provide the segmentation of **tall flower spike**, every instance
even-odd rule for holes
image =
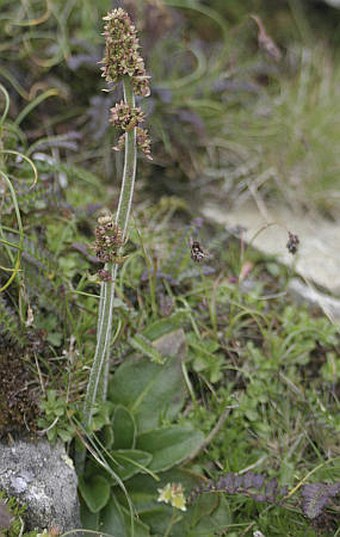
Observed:
[[[124,99],[111,109],[111,123],[122,132],[115,150],[125,148],[123,174],[116,216],[113,221],[112,215],[104,215],[99,218],[95,233],[96,238],[94,248],[97,258],[105,264],[99,274],[101,285],[98,313],[97,340],[84,403],[84,425],[90,434],[93,427],[93,416],[96,405],[100,402],[106,400],[109,374],[111,345],[112,341],[113,309],[116,283],[119,265],[125,262],[124,247],[127,237],[136,176],[137,146],[150,158],[150,142],[147,132],[139,127],[144,120],[144,114],[135,104],[135,95],[146,96],[150,95],[149,78],[146,74],[143,60],[139,53],[140,48],[134,27],[128,15],[123,9],[119,8],[110,12],[104,17],[105,55],[103,59],[102,75],[110,83],[122,82]],[[79,451],[77,463],[78,472],[83,472],[85,460],[85,450]]]
[[[132,23],[128,14],[121,8],[117,8],[107,14],[103,19],[106,23],[104,27],[104,33],[106,45],[105,50],[105,55],[102,61],[104,65],[103,69],[103,75],[108,83],[116,83],[123,77],[127,76],[131,78],[131,84],[135,94],[146,97],[150,95],[149,78],[146,73],[143,59],[139,53],[140,47],[135,27]]]

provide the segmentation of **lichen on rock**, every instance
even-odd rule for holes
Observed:
[[[67,531],[80,528],[79,502],[77,492],[77,476],[67,457],[64,446],[60,442],[52,447],[45,439],[34,442],[20,441],[10,444],[0,443],[0,490],[5,491],[6,495],[14,497],[27,508],[24,516],[25,530],[37,529],[42,531],[46,528],[57,528],[61,533]]]

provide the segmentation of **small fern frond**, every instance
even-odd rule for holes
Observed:
[[[18,316],[14,310],[8,305],[3,295],[0,294],[0,335],[3,340],[8,344],[15,345],[20,348],[23,348],[27,342],[26,335],[21,326]]]

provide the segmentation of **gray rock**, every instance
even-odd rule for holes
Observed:
[[[235,207],[228,211],[218,204],[208,204],[203,207],[203,215],[210,220],[223,224],[229,229],[241,226],[246,229],[242,235],[244,241],[267,255],[275,255],[280,262],[292,268],[292,272],[296,272],[304,280],[326,290],[329,294],[340,298],[340,251],[338,247],[340,240],[340,221],[332,222],[322,219],[318,215],[298,214],[284,206],[268,207],[262,208],[262,213],[252,202]],[[288,253],[286,246],[288,230],[299,236],[300,242],[298,253],[294,256]]]
[[[51,446],[45,439],[33,442],[18,441],[11,445],[0,443],[0,490],[5,491],[6,495],[13,496],[21,503],[27,505],[27,510],[24,516],[25,522],[25,529],[29,530],[34,529],[57,528],[62,532],[80,528],[79,502],[77,492],[77,479],[71,459],[67,455],[62,444]]]
[[[185,333],[181,328],[172,332],[165,334],[159,338],[154,342],[154,345],[159,352],[165,357],[170,356],[172,357],[175,356],[179,359],[183,360],[185,356],[186,350],[186,344]]]
[[[340,9],[340,0],[324,0],[324,2],[333,7],[336,8]]]
[[[297,278],[293,278],[289,283],[288,290],[293,297],[298,299],[298,301],[306,303],[313,307],[317,307],[323,311],[332,322],[340,324],[340,299],[329,296],[319,291],[310,285],[307,285]]]

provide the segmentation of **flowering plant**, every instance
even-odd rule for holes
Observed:
[[[151,159],[150,140],[148,134],[141,126],[144,121],[144,115],[141,109],[135,105],[135,96],[150,96],[149,78],[146,73],[135,28],[129,16],[121,7],[108,13],[104,18],[105,53],[102,63],[102,75],[110,86],[120,83],[123,85],[124,99],[112,108],[110,122],[122,132],[115,150],[125,149],[123,176],[117,212],[114,219],[111,214],[99,217],[95,233],[96,239],[94,247],[97,257],[104,262],[104,267],[100,272],[101,286],[97,330],[97,344],[90,374],[84,406],[85,428],[91,432],[92,417],[97,403],[106,400],[109,366],[109,359],[112,330],[113,305],[118,268],[124,261],[124,246],[126,242],[136,174],[137,147],[139,146],[147,157]]]

